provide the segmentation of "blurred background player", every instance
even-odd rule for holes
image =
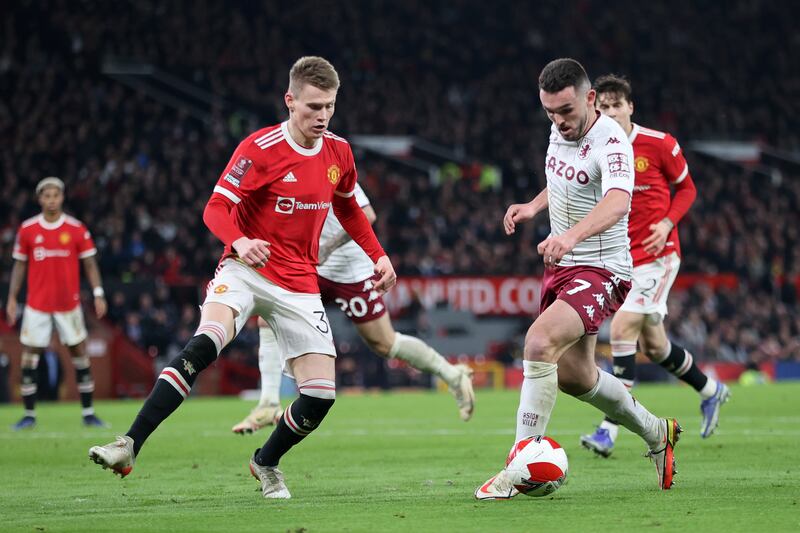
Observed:
[[[473,371],[467,365],[452,365],[440,354],[418,338],[395,332],[382,297],[374,288],[374,264],[342,227],[332,210],[329,210],[322,231],[319,249],[318,279],[323,303],[336,303],[355,326],[360,336],[374,353],[387,359],[396,358],[421,371],[431,373],[444,381],[455,398],[461,419],[468,422],[474,409],[474,394],[471,380]],[[271,424],[280,417],[279,391],[281,378],[280,355],[274,332],[259,319],[259,369],[261,373],[261,397],[259,403],[245,419],[231,428],[234,433],[249,433]],[[360,185],[356,184],[355,197],[370,223],[376,222],[376,214]]]
[[[46,177],[38,183],[35,190],[42,210],[41,214],[24,221],[18,231],[13,252],[14,264],[11,274],[6,312],[9,324],[14,325],[17,319],[18,297],[27,268],[27,299],[22,318],[20,341],[23,346],[21,365],[22,376],[21,393],[25,410],[24,415],[12,428],[16,430],[35,427],[36,423],[35,403],[37,391],[36,370],[41,356],[50,343],[54,322],[61,343],[67,346],[75,369],[84,425],[107,427],[95,414],[93,404],[94,383],[84,342],[88,335],[80,303],[79,258],[93,291],[96,316],[101,319],[108,311],[96,258],[96,249],[88,229],[78,220],[63,213],[64,182],[56,177]]]
[[[311,56],[298,59],[289,72],[289,86],[283,98],[289,111],[288,121],[258,130],[241,142],[221,175],[206,206],[202,218],[212,233],[226,244],[213,280],[209,283],[197,332],[180,353],[162,370],[153,389],[126,435],[107,445],[92,447],[89,451],[90,460],[123,476],[128,475],[145,440],[187,398],[199,373],[209,366],[254,313],[262,317],[275,332],[285,368],[298,381],[299,397],[286,409],[266,443],[250,457],[250,472],[260,483],[264,498],[291,498],[282,473],[277,467],[282,456],[318,427],[335,402],[335,351],[331,331],[319,293],[316,269],[319,237],[327,213],[331,206],[345,229],[374,262],[374,272],[381,275],[374,288],[379,292],[390,289],[396,281],[393,267],[354,197],[357,174],[350,143],[328,131],[339,87],[338,73],[326,59]]]
[[[597,108],[621,126],[632,144],[634,153],[635,183],[629,220],[629,236],[634,268],[631,291],[611,322],[611,344],[614,374],[630,389],[634,384],[637,341],[642,352],[649,358],[695,389],[701,396],[701,436],[707,439],[718,425],[720,407],[731,396],[728,387],[704,374],[698,367],[689,351],[668,339],[663,321],[668,311],[667,298],[680,266],[680,249],[677,225],[696,198],[696,189],[680,146],[670,134],[638,126],[630,120],[634,110],[631,85],[626,79],[611,75],[598,77],[594,86],[597,93]],[[618,423],[607,417],[593,434],[581,436],[583,446],[606,458],[611,454],[618,432]],[[670,197],[670,186],[674,187],[675,193]]]
[[[655,464],[660,489],[671,489],[674,470],[673,450],[681,429],[675,419],[656,417],[635,400],[619,379],[597,368],[594,357],[597,331],[602,321],[621,306],[631,286],[632,264],[628,241],[628,215],[634,182],[632,149],[620,125],[595,110],[595,92],[583,67],[575,59],[556,59],[546,65],[539,77],[539,94],[542,105],[552,123],[545,165],[547,185],[530,203],[510,205],[503,220],[506,234],[513,234],[517,224],[531,219],[545,209],[549,210],[551,234],[536,247],[545,264],[539,315],[528,331],[524,343],[523,379],[517,416],[515,443],[530,436],[544,436],[559,389],[595,407],[618,420],[647,443],[649,456]],[[476,489],[475,496],[479,500],[510,499],[519,493],[504,469]]]

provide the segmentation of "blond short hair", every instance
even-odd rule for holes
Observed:
[[[339,79],[338,74],[331,63],[325,59],[317,56],[304,56],[297,60],[291,68],[289,76],[289,91],[296,96],[300,91],[304,85],[308,84],[323,90],[335,90],[339,88]]]
[[[50,187],[54,187],[60,189],[63,193],[64,189],[64,184],[62,180],[57,177],[51,176],[43,179],[36,185],[35,192],[38,197],[46,188]]]

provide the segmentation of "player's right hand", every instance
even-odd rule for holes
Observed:
[[[12,326],[16,323],[17,317],[17,301],[13,299],[9,299],[6,306],[6,314],[8,325]]]
[[[246,264],[254,268],[263,268],[266,264],[270,256],[269,243],[263,240],[257,239],[250,239],[246,237],[241,237],[232,243],[232,247],[236,252],[241,260]]]
[[[383,295],[396,284],[397,277],[392,264],[388,256],[381,256],[375,264],[374,271],[382,277],[375,283],[374,288],[379,294]]]
[[[508,208],[503,220],[503,224],[506,234],[509,235],[515,233],[515,228],[516,224],[533,218],[537,214],[531,203],[526,203],[524,204],[513,204]]]

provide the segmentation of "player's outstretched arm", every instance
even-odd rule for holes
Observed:
[[[318,254],[318,264],[320,265],[324,264],[332,253],[337,249],[351,240],[350,236],[346,231],[342,231],[330,238],[324,246],[320,246]],[[377,216],[372,206],[368,204],[361,208],[371,225],[376,221]]]
[[[581,221],[561,235],[551,236],[540,243],[536,249],[542,257],[546,266],[552,266],[556,264],[579,243],[592,236],[604,231],[612,226],[628,213],[630,202],[630,196],[628,192],[620,189],[612,189],[606,195]]]
[[[504,229],[507,235],[515,233],[516,224],[532,219],[540,212],[548,208],[549,204],[547,194],[547,190],[545,187],[534,199],[527,203],[523,204],[513,204],[508,208],[503,220]]]
[[[333,206],[334,214],[337,218],[345,230],[373,261],[377,264],[379,259],[387,255],[381,246],[373,230],[369,221],[356,200],[354,196],[343,196],[335,194],[333,200]]]
[[[82,259],[81,261],[84,267],[89,283],[93,290],[95,311],[98,319],[103,318],[107,311],[107,304],[103,290],[100,271],[95,256],[90,256]]]
[[[8,324],[12,326],[16,323],[18,303],[17,299],[27,270],[27,265],[25,261],[15,260],[13,265],[9,283],[9,290],[6,308],[6,316]]]

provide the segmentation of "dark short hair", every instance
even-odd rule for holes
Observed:
[[[548,63],[542,71],[539,77],[539,88],[548,93],[556,93],[568,87],[575,87],[576,91],[581,88],[588,89],[591,85],[586,71],[578,61],[570,58],[559,58]]]
[[[594,88],[598,94],[613,94],[620,98],[623,98],[629,102],[632,102],[632,90],[630,82],[624,77],[613,74],[609,74],[598,77],[595,81]]]

